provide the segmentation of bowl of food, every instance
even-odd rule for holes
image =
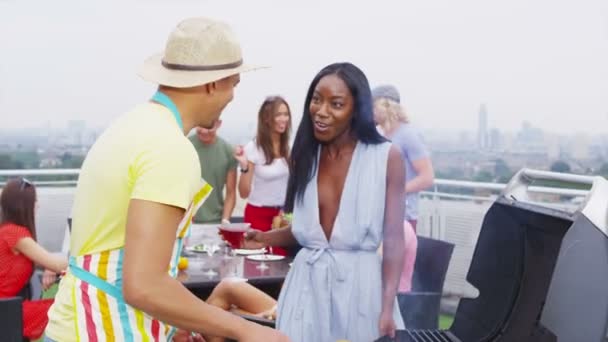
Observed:
[[[279,229],[286,228],[290,226],[292,221],[292,214],[281,214],[283,215],[278,215],[273,218],[271,229]]]
[[[244,238],[244,233],[250,229],[250,223],[231,223],[229,224],[223,224],[219,226],[219,232],[225,241],[229,244],[231,248],[236,249],[241,249]]]

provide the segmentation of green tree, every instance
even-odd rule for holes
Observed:
[[[474,181],[481,182],[494,182],[494,176],[488,171],[483,170],[483,171],[478,172],[473,178]]]
[[[60,168],[79,168],[81,167],[84,160],[84,156],[78,155],[73,155],[69,152],[65,152],[60,156],[61,164]]]
[[[512,171],[506,162],[502,159],[498,159],[495,161],[495,165],[494,170],[495,176],[498,182],[504,183],[508,182],[513,175]]]
[[[8,169],[12,168],[12,161],[13,163],[11,156],[7,154],[0,154],[0,169]]]
[[[607,178],[608,178],[608,162],[604,162],[601,166],[599,170],[599,175],[604,177]]]
[[[551,165],[550,170],[556,172],[569,173],[571,170],[570,165],[564,161],[561,160],[557,160],[559,161],[556,161]]]
[[[40,156],[36,150],[23,150],[14,153],[13,158],[15,160],[22,166],[20,167],[14,167],[16,168],[20,168],[35,169],[39,168],[40,164]]]
[[[450,167],[446,169],[448,170],[436,170],[435,173],[435,177],[438,178],[443,179],[458,180],[462,180],[466,179],[465,175],[463,170],[458,168],[452,167]]]
[[[22,161],[16,160],[11,154],[3,153],[1,154],[0,155],[0,169],[23,169],[24,165]]]

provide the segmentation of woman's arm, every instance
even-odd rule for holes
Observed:
[[[282,247],[289,247],[297,245],[298,243],[293,234],[290,225],[289,227],[270,230],[272,231],[263,232],[253,229],[249,231],[245,234],[245,241],[244,248],[257,249],[269,246]]]
[[[43,247],[30,237],[24,237],[19,240],[13,249],[26,256],[37,265],[57,273],[60,273],[66,270],[68,266],[67,258],[62,256],[56,255],[49,252]]]
[[[222,216],[222,221],[226,220],[230,220],[235,207],[236,201],[236,190],[237,176],[237,172],[236,168],[231,168],[227,173],[225,184],[225,193],[224,206]]]
[[[413,178],[409,180],[405,186],[406,193],[415,193],[426,189],[432,186],[434,181],[434,173],[429,150],[423,140],[416,128],[412,127],[400,132],[395,138],[396,145],[404,151],[404,155],[411,163],[415,173]]]
[[[406,193],[414,193],[419,192],[425,190],[429,188],[433,185],[434,181],[434,172],[431,160],[429,157],[424,158],[412,161],[413,168],[416,173],[416,177],[415,177],[406,183],[405,188]]]
[[[245,163],[239,161],[240,166],[241,170],[247,170],[247,172],[241,172],[239,180],[238,188],[239,192],[239,196],[244,199],[249,197],[251,191],[251,187],[255,165],[255,164],[249,161]]]
[[[392,146],[389,153],[387,171],[386,194],[384,220],[383,252],[382,271],[383,283],[382,310],[383,314],[392,314],[401,274],[404,262],[405,244],[403,225],[405,210],[405,170],[402,158],[398,149],[394,146]]]
[[[251,190],[251,185],[253,177],[254,169],[255,165],[252,158],[255,152],[253,143],[251,142],[246,146],[236,146],[234,153],[234,158],[236,159],[241,170],[238,185],[239,196],[244,199],[249,197]]]

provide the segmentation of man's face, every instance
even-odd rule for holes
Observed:
[[[211,85],[207,85],[212,88],[210,91],[210,100],[207,106],[210,106],[211,112],[211,117],[206,118],[205,122],[201,122],[200,126],[211,129],[220,116],[225,107],[231,102],[234,96],[234,89],[240,81],[240,75],[236,74],[215,82]]]
[[[201,126],[196,127],[196,133],[199,140],[204,144],[212,144],[215,142],[217,135],[217,131],[221,125],[222,121],[218,119],[214,122],[212,127],[210,128],[205,128]]]

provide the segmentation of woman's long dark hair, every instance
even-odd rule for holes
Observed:
[[[289,113],[289,119],[286,130],[280,137],[280,146],[279,150],[281,158],[289,159],[289,139],[291,131],[291,110],[286,100],[279,96],[272,96],[265,99],[265,100],[261,106],[258,115],[258,125],[256,139],[256,144],[263,152],[266,160],[265,165],[270,165],[277,156],[275,156],[271,135],[274,129],[274,118],[281,104],[285,105]]]
[[[23,178],[16,178],[8,181],[3,188],[0,197],[1,215],[0,220],[0,224],[10,223],[26,227],[30,232],[34,240],[36,240],[35,213],[36,197],[36,190],[33,184]]]
[[[304,192],[316,169],[317,158],[320,142],[314,137],[313,126],[309,106],[314,92],[317,85],[322,78],[329,75],[335,75],[345,82],[354,100],[354,104],[351,121],[351,132],[357,141],[367,144],[378,144],[387,140],[378,133],[373,118],[373,102],[369,83],[363,71],[351,63],[336,63],[324,67],[315,77],[309,87],[304,105],[303,115],[296,134],[289,163],[290,174],[287,191],[285,207],[285,212],[292,212],[295,205],[295,201],[303,199]]]

